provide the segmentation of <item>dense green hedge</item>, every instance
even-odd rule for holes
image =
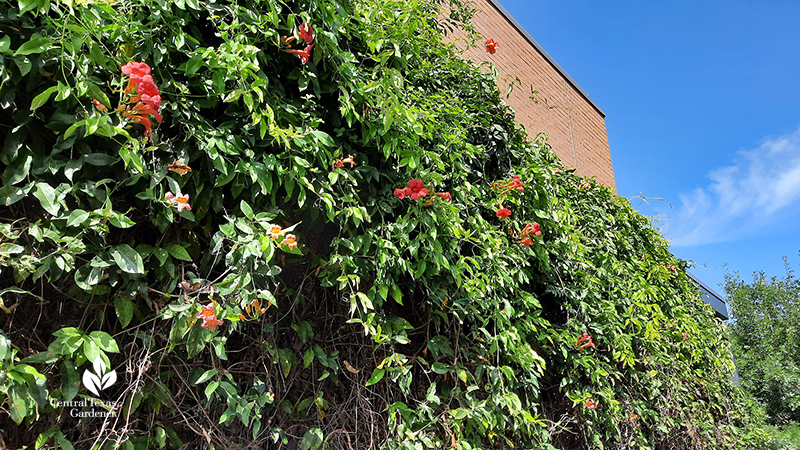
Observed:
[[[425,0],[277,1],[182,0],[82,1],[21,0],[0,5],[0,111],[3,131],[0,236],[0,367],[3,437],[11,448],[45,442],[63,448],[281,448],[292,440],[304,448],[732,448],[753,445],[749,407],[731,381],[730,352],[723,331],[658,232],[620,196],[561,167],[542,134],[529,141],[499,97],[493,76],[462,60],[440,35],[471,16],[465,5]],[[98,397],[80,386],[81,374],[107,371],[114,368],[120,381],[99,392],[100,399],[119,402],[115,418],[74,417],[75,408],[58,403]]]
[[[800,417],[800,353],[794,345],[800,343],[800,335],[797,331],[797,325],[800,320],[800,311],[796,309],[800,300],[800,281],[788,267],[784,278],[773,277],[769,278],[762,272],[753,273],[753,282],[747,283],[736,274],[726,276],[725,290],[734,320],[729,328],[736,358],[736,363],[742,384],[764,406],[768,422],[774,425],[783,426],[793,424],[792,432],[785,435],[797,435]]]

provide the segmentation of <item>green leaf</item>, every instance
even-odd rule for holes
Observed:
[[[0,255],[7,255],[18,254],[24,252],[24,247],[16,244],[6,242],[1,244],[0,245]]]
[[[393,124],[394,120],[395,111],[393,107],[390,107],[386,110],[383,121],[384,131],[384,135],[390,129],[392,124]]]
[[[169,257],[169,253],[164,249],[160,248],[156,248],[153,252],[154,256],[155,255],[159,262],[159,266],[163,266],[166,262]]]
[[[132,319],[134,312],[134,305],[132,301],[128,298],[117,295],[114,300],[116,313],[118,317],[123,328],[127,327]]]
[[[97,267],[93,267],[89,264],[85,264],[75,272],[74,279],[79,288],[89,291],[94,286],[98,284],[103,273],[101,268]]]
[[[59,203],[56,200],[56,190],[46,183],[40,182],[36,184],[33,195],[38,198],[42,207],[53,216],[57,215],[61,207]]]
[[[119,353],[119,349],[117,344],[113,337],[109,334],[105,332],[101,331],[94,331],[89,334],[93,341],[97,344],[99,348],[106,352]]]
[[[5,186],[8,187],[23,180],[28,176],[33,159],[33,155],[27,150],[19,153],[15,159],[11,163],[4,171],[2,177],[2,181]]]
[[[85,211],[81,209],[75,209],[69,216],[67,220],[67,227],[76,227],[82,225],[89,217],[89,212]]]
[[[108,97],[104,91],[97,85],[91,82],[87,83],[87,91],[89,95],[97,100],[104,105],[109,108],[111,107],[111,103]]]
[[[334,147],[335,143],[333,139],[326,133],[322,131],[318,130],[314,130],[313,135],[322,143],[326,146],[330,148]]]
[[[119,153],[123,160],[126,168],[131,167],[139,173],[144,173],[144,162],[141,156],[137,152],[133,151],[126,147],[121,148]]]
[[[198,385],[207,381],[217,374],[219,372],[215,369],[210,369],[206,371],[192,384]]]
[[[292,324],[292,328],[297,332],[300,339],[304,345],[308,340],[313,338],[314,334],[313,330],[310,324],[306,321],[303,321],[298,324]]]
[[[55,354],[49,351],[40,352],[26,357],[19,361],[22,363],[41,364],[49,364],[55,362],[60,358]]]
[[[61,448],[63,450],[75,450],[72,444],[68,441],[63,433],[63,432],[60,431],[55,435],[56,441]]]
[[[52,437],[58,432],[61,431],[57,424],[39,435],[35,442],[35,449],[37,450],[44,446],[49,440]]]
[[[402,301],[402,292],[399,287],[398,285],[392,285],[391,288],[391,294],[394,301],[401,305],[403,304]]]
[[[192,261],[192,258],[184,247],[178,244],[171,244],[165,248],[169,254],[178,259],[186,261]]]
[[[314,351],[312,348],[308,348],[304,353],[303,357],[304,363],[304,369],[308,367],[313,363],[314,357]]]
[[[204,349],[207,341],[202,337],[205,330],[206,329],[202,328],[200,323],[196,323],[189,331],[188,338],[186,344],[187,348],[187,352],[190,358],[196,355]]]
[[[312,428],[307,431],[304,436],[300,444],[301,450],[318,450],[322,447],[323,441],[323,435],[321,430],[317,428]]]
[[[94,340],[87,336],[82,338],[82,351],[84,356],[87,361],[92,362],[96,360],[101,354],[100,348]]]
[[[61,365],[62,399],[65,401],[71,401],[77,394],[81,383],[78,371],[75,365],[71,360],[68,359],[63,361]]]
[[[228,359],[226,354],[225,349],[224,341],[216,339],[212,341],[212,346],[218,358],[222,360],[226,360]]]
[[[381,380],[384,376],[386,370],[382,368],[376,368],[373,372],[370,378],[365,385],[365,386],[369,386],[375,384]]]
[[[104,216],[108,219],[109,223],[119,228],[128,228],[133,226],[136,223],[123,214],[119,212],[111,210],[104,211]]]
[[[9,206],[24,198],[33,187],[35,182],[29,182],[26,186],[22,187],[12,186],[7,186],[0,189],[0,205]]]
[[[144,274],[143,260],[142,260],[141,255],[128,245],[126,244],[122,244],[112,248],[110,252],[118,266],[125,272],[135,274]]]
[[[9,391],[8,400],[10,417],[15,423],[20,424],[27,415],[28,412],[26,399],[28,395],[24,388],[18,385],[12,385],[12,387]]]
[[[194,55],[186,64],[185,74],[191,75],[197,72],[204,64],[203,60],[202,55]]]
[[[44,105],[49,99],[52,95],[54,93],[58,90],[58,85],[52,86],[44,91],[38,95],[32,100],[30,109],[35,110]]]
[[[365,294],[361,292],[357,292],[356,294],[362,305],[366,310],[374,310],[374,306],[370,298]]]
[[[83,160],[88,164],[100,167],[106,167],[111,165],[120,159],[117,157],[111,156],[104,153],[91,153],[83,156]]]
[[[281,367],[284,376],[288,376],[293,366],[296,361],[296,357],[290,349],[281,348],[276,350],[276,357]]]
[[[104,54],[100,45],[93,41],[90,44],[90,50],[89,54],[91,61],[97,65],[104,66],[106,63],[106,59]]]
[[[220,383],[219,381],[214,381],[210,383],[209,384],[204,391],[207,398],[209,399],[213,398],[210,396],[212,396],[218,387],[219,387]]]
[[[14,56],[27,55],[35,53],[41,53],[45,51],[51,45],[51,40],[38,34],[39,33],[34,33],[28,41],[23,44],[18,48],[14,54]]]
[[[242,211],[247,218],[252,220],[254,218],[254,214],[252,209],[248,203],[246,201],[242,200],[240,203],[240,207]]]
[[[438,374],[444,374],[450,372],[450,366],[440,362],[435,362],[432,366],[433,371]]]

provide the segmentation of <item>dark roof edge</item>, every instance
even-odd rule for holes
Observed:
[[[488,0],[533,46],[534,46],[562,76],[564,76],[571,85],[605,118],[606,116],[603,111],[589,96],[567,73],[538,43],[504,7],[500,4],[498,0]]]
[[[687,271],[687,275],[694,281],[715,297],[720,301],[727,304],[726,299],[693,274]]]

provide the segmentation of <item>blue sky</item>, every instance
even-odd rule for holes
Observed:
[[[618,191],[645,215],[657,217],[675,255],[698,264],[692,271],[721,294],[726,267],[750,282],[753,271],[763,270],[769,275],[784,276],[784,255],[793,269],[800,270],[800,91],[800,1],[678,1],[664,2],[575,0],[537,3],[528,0],[500,0],[500,2],[606,113],[606,123]],[[633,196],[649,196],[646,203]]]

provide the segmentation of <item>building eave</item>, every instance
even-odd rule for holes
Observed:
[[[689,277],[697,284],[701,291],[701,293],[708,296],[707,301],[704,297],[704,301],[710,304],[720,318],[727,321],[729,318],[727,307],[727,303],[724,297],[714,290],[692,273],[686,272]]]

